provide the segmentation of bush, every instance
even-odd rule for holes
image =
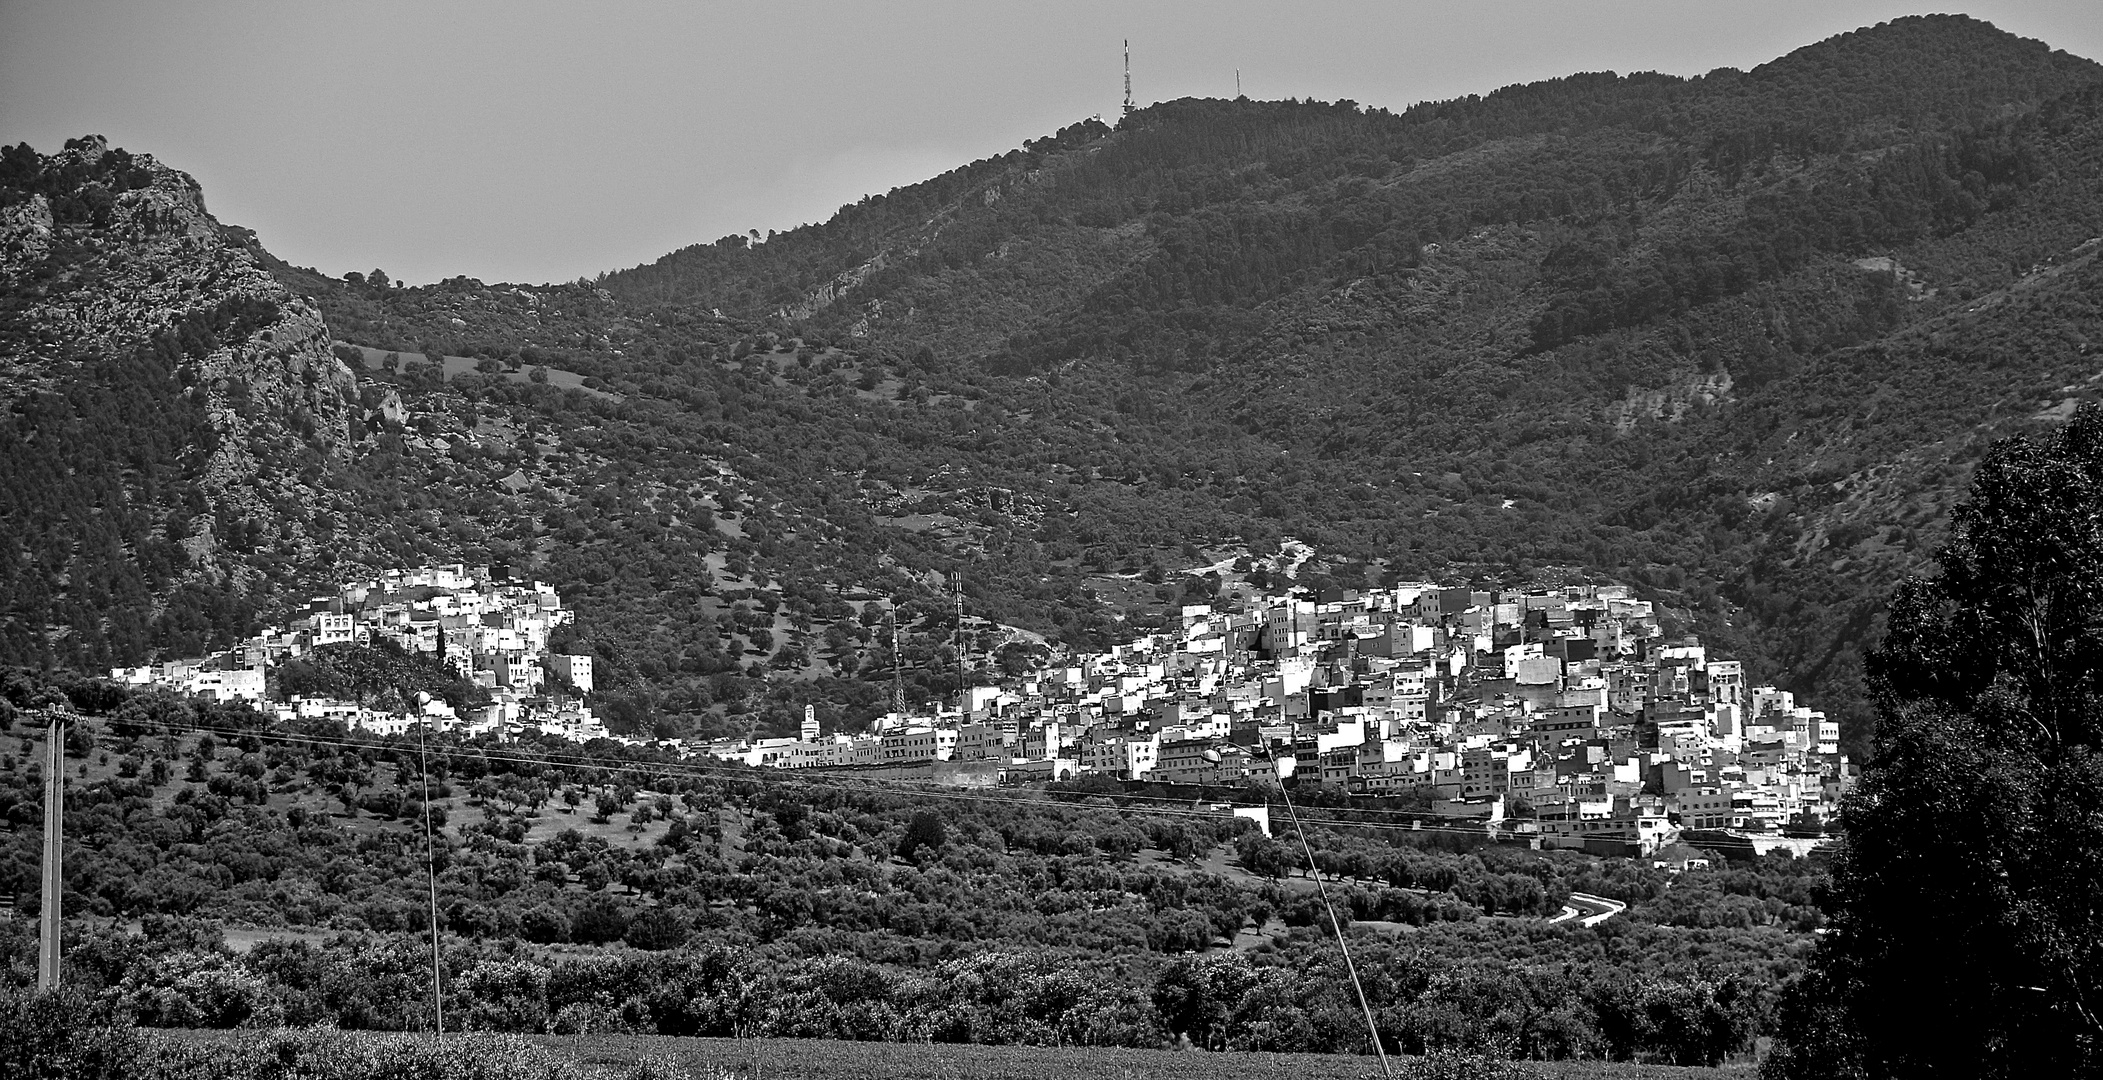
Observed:
[[[316,1028],[282,1029],[256,1033],[234,1044],[187,1042],[165,1037],[157,1040],[163,1053],[155,1055],[156,1072],[170,1080],[276,1080],[287,1076],[316,1080],[375,1080],[412,1076],[428,1080],[570,1080],[584,1071],[515,1036],[477,1033],[448,1034],[442,1042],[420,1035],[353,1032]]]
[[[0,1016],[12,1017],[0,1025],[0,1077],[85,1079],[125,1078],[138,1074],[142,1047],[136,1031],[125,1019],[115,1015],[105,1004],[71,989],[50,993],[34,993],[0,987]]]
[[[570,939],[571,930],[569,917],[561,911],[547,904],[541,904],[527,910],[521,917],[521,933],[527,940],[541,944],[567,943]]]
[[[631,947],[651,951],[660,951],[675,948],[685,943],[690,932],[686,923],[676,915],[662,908],[652,908],[636,918],[629,924],[622,938]]]
[[[621,939],[629,928],[629,917],[621,907],[613,903],[602,901],[584,906],[573,915],[570,928],[571,940],[580,944],[602,944]]]

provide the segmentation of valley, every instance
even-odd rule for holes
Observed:
[[[2079,555],[2103,373],[2103,66],[1965,16],[1927,15],[1842,33],[1741,71],[1582,73],[1393,110],[1344,101],[1179,98],[1075,123],[785,232],[671,237],[655,261],[556,284],[325,273],[273,255],[270,237],[216,217],[183,162],[93,136],[0,148],[0,772],[7,986],[30,981],[45,755],[64,771],[69,968],[116,1030],[266,1027],[225,1059],[264,1076],[276,1054],[419,1054],[374,1032],[479,1029],[491,1060],[714,1076],[868,1064],[945,1076],[1115,1069],[1144,1075],[1366,1071],[1363,1054],[1368,1022],[1417,1075],[1746,1075],[1761,1054],[1784,1076],[1865,1051],[1848,1023],[1907,1019],[1855,986],[1928,987],[1922,967],[1849,968],[1869,925],[2011,961],[1993,987],[2080,1003],[2092,937],[2057,932],[2093,906],[2091,864],[2050,855],[2087,791],[2091,675],[2007,687],[2085,656],[2091,564],[2038,558],[2076,591],[2025,591],[2028,513]],[[1978,998],[2005,1046],[2091,1046],[2074,1013]],[[167,1061],[211,1077],[213,1036],[151,1034]],[[1873,864],[1938,904],[1866,910]],[[2049,900],[1975,908],[1974,871]],[[42,741],[49,710],[78,716],[56,751]]]

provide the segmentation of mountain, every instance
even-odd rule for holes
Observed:
[[[1093,469],[1126,482],[1099,533],[1112,544],[1292,534],[1378,573],[1523,579],[1558,565],[1642,582],[1760,670],[1861,721],[1856,658],[1894,577],[1918,564],[1979,446],[2086,388],[2082,343],[2094,337],[2088,240],[2099,235],[2096,65],[1964,17],[1904,19],[1814,44],[1756,69],[1695,77],[1580,75],[1390,114],[1343,103],[1178,100],[1106,127],[1085,124],[758,245],[727,237],[603,279],[604,287],[634,304],[700,304],[1023,386],[1031,421],[1078,414],[1115,436],[1033,432],[1037,461]]]
[[[46,204],[55,254],[2,243],[10,400],[1,437],[43,464],[9,472],[6,512],[49,522],[8,561],[0,661],[116,662],[219,640],[348,565],[454,558],[527,568],[579,599],[581,646],[597,652],[622,722],[674,730],[784,724],[806,700],[849,722],[879,706],[891,668],[878,594],[900,597],[912,694],[954,691],[944,575],[964,574],[973,665],[1026,665],[1040,636],[1094,642],[1131,633],[1170,603],[1208,599],[1292,568],[1312,585],[1423,576],[1512,582],[1586,573],[1635,582],[1706,638],[1842,717],[1858,747],[1867,730],[1857,671],[1889,584],[1921,563],[1980,449],[1993,437],[2061,417],[2090,393],[2103,202],[2103,67],[1963,17],[1933,15],[1846,33],[1745,72],[1574,76],[1391,113],[1349,103],[1182,100],[1070,128],[759,243],[728,236],[589,283],[528,287],[455,280],[411,290],[374,275],[337,280],[272,259],[243,231],[196,221],[217,247],[183,250],[94,214],[118,151],[9,152],[0,197],[14,223]],[[167,359],[144,378],[110,357],[56,368],[45,294],[106,295],[112,254],[127,262],[198,260],[185,311],[221,305],[231,279],[201,272],[210,259],[275,277],[279,311],[319,311],[345,364],[316,375],[343,411],[264,392],[259,413],[290,418],[254,456],[259,508],[211,477],[182,436],[216,424],[201,359]],[[216,329],[237,384],[268,378],[262,323]],[[183,552],[120,593],[91,584],[147,551]],[[138,424],[89,422],[150,384]],[[240,543],[194,555],[184,546],[205,522]],[[63,424],[101,432],[109,448],[74,447]],[[159,611],[118,633],[99,614]],[[1312,560],[1278,558],[1287,539],[1312,546]]]
[[[321,313],[283,288],[256,260],[242,231],[223,228],[206,213],[198,186],[191,178],[89,136],[45,159],[21,145],[0,151],[0,462],[11,557],[0,560],[0,651],[16,662],[135,655],[152,648],[198,649],[210,635],[239,630],[249,593],[270,581],[270,569],[247,556],[272,541],[290,558],[312,559],[322,544],[299,515],[285,512],[307,499],[303,474],[332,470],[346,456],[355,378],[333,355]]]

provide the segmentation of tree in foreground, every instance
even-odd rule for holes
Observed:
[[[2103,1072],[2103,410],[2086,406],[2060,433],[2043,441],[2005,440],[1988,452],[1953,520],[1953,540],[1938,556],[1939,574],[1906,581],[1894,595],[1885,641],[1870,661],[1878,714],[1875,752],[1842,812],[1846,843],[1835,868],[1830,934],[1778,1017],[1781,1044],[1765,1066],[1769,1078],[2074,1076]]]

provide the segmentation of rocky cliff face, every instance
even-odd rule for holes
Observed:
[[[192,177],[89,136],[45,156],[24,145],[0,149],[0,420],[9,453],[7,516],[23,518],[50,543],[29,542],[0,583],[0,600],[108,603],[100,596],[70,596],[79,580],[105,577],[76,565],[84,545],[61,526],[83,484],[93,487],[93,510],[114,522],[102,543],[110,563],[170,561],[166,574],[148,570],[142,589],[150,595],[192,584],[243,592],[256,571],[223,551],[236,524],[246,529],[245,547],[267,539],[295,559],[315,551],[299,517],[282,511],[308,502],[301,476],[347,456],[358,387],[354,373],[333,355],[321,313],[262,269],[252,233],[215,221]],[[35,628],[36,615],[17,606],[7,618],[9,632],[66,636],[63,620]]]
[[[324,321],[312,304],[292,294],[258,264],[250,231],[221,225],[206,211],[197,181],[146,156],[111,150],[101,137],[89,136],[38,162],[39,177],[22,185],[28,198],[0,212],[0,289],[21,302],[12,330],[29,337],[0,354],[10,376],[0,384],[0,403],[35,388],[51,388],[100,358],[134,350],[159,338],[174,341],[181,356],[176,372],[190,392],[203,398],[221,439],[217,484],[230,490],[256,476],[254,440],[275,423],[300,431],[329,453],[343,454],[357,378],[331,353]]]

